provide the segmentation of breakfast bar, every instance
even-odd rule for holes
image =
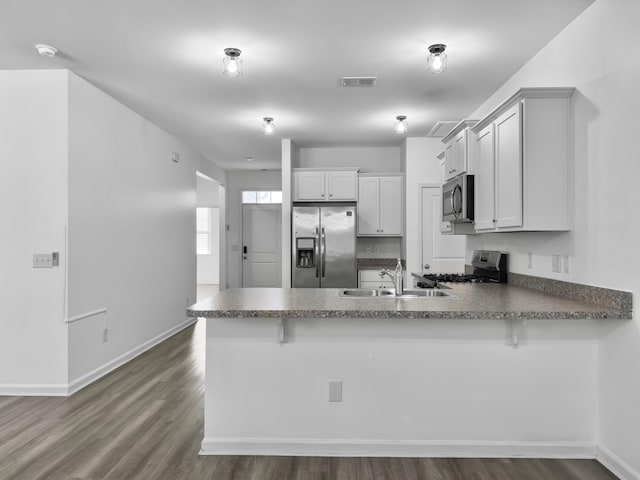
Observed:
[[[348,296],[343,289],[229,289],[188,308],[188,315],[206,318],[205,421],[201,454],[401,456],[540,456],[567,455],[590,458],[595,448],[598,371],[598,339],[631,318],[631,294],[586,286],[571,296],[560,285],[556,294],[511,284],[461,284],[442,291],[447,295],[411,298]]]

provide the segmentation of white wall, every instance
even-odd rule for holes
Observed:
[[[281,190],[281,170],[272,170],[270,171],[229,171],[227,175],[227,223],[229,227],[227,234],[226,267],[227,271],[227,282],[228,288],[234,288],[241,287],[242,281],[242,256],[241,252],[242,240],[242,211],[241,194],[243,190]]]
[[[36,393],[65,394],[67,379],[67,327],[64,321],[64,268],[32,269],[32,253],[61,252],[61,266],[65,263],[65,227],[67,223],[67,148],[68,112],[67,71],[0,71],[0,242],[3,262],[0,271],[0,394],[23,394]]]
[[[72,388],[97,375],[110,365],[159,337],[178,328],[186,322],[185,307],[196,300],[195,216],[196,196],[196,170],[199,154],[76,75],[69,74],[69,311],[71,317],[102,308],[107,308],[107,314],[88,318],[69,325],[69,375]],[[102,331],[106,324],[109,333],[107,342],[102,342]],[[172,152],[180,153],[180,162],[171,161]]]
[[[436,157],[444,150],[444,145],[439,138],[423,138],[411,137],[406,139],[405,150],[405,244],[406,271],[411,272],[421,272],[422,255],[421,208],[421,186],[426,185],[441,185],[441,173],[439,161]]]
[[[572,232],[551,234],[527,233],[468,237],[468,256],[475,247],[507,249],[511,254],[511,271],[637,292],[640,288],[637,252],[640,225],[637,220],[640,209],[640,164],[637,160],[637,117],[640,107],[637,88],[640,83],[640,32],[636,25],[640,14],[640,2],[633,0],[598,0],[534,57],[469,118],[480,118],[501,101],[523,86],[573,86],[577,88],[574,102],[575,226]],[[640,367],[640,324],[636,306],[633,321],[608,324],[600,344],[599,367],[599,443],[628,470],[627,478],[640,478],[640,383],[637,378]],[[570,255],[570,274],[552,274],[550,257],[553,253]],[[534,252],[534,269],[527,269],[527,252]]]
[[[293,164],[294,168],[301,167],[305,168],[316,167],[324,168],[339,167],[360,167],[360,172],[401,172],[401,158],[400,147],[387,146],[359,147],[299,147],[298,155]]]

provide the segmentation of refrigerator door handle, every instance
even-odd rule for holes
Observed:
[[[319,270],[320,266],[319,255],[319,232],[317,227],[315,230],[316,242],[315,240],[314,251],[315,259],[314,259],[316,267],[315,277],[319,279]]]
[[[321,248],[322,274],[322,278],[326,277],[325,276],[326,251],[326,246],[325,231],[324,227],[320,230],[322,231],[321,238]]]

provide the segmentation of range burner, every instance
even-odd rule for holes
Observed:
[[[432,288],[437,287],[437,283],[460,283],[464,282],[477,283],[507,283],[507,254],[499,252],[478,250],[474,252],[472,262],[473,274],[448,273],[430,274],[421,275],[413,274],[418,279],[417,286],[421,288]]]
[[[499,280],[486,275],[470,274],[454,274],[444,273],[442,274],[429,274],[423,275],[423,278],[437,282],[446,282],[465,283],[463,282],[481,283],[490,282],[499,283]]]

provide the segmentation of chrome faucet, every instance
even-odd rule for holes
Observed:
[[[393,283],[395,291],[395,295],[399,296],[403,295],[404,291],[403,286],[403,269],[399,260],[398,265],[394,271],[389,270],[385,269],[380,270],[379,274],[381,278],[386,275],[390,277]]]

